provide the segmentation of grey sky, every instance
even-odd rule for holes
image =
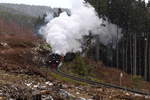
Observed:
[[[44,5],[54,7],[60,7],[67,8],[71,8],[74,3],[76,4],[74,5],[77,5],[81,3],[81,1],[84,1],[82,0],[0,0],[0,3],[12,3],[23,4],[38,5]]]
[[[0,3],[12,3],[23,4],[38,5],[44,5],[54,7],[71,8],[73,6],[77,6],[81,4],[81,1],[84,1],[82,0],[0,0]],[[147,2],[148,2],[148,0],[144,0]]]

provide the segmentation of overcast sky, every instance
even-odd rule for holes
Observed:
[[[83,0],[0,0],[0,3],[12,3],[23,4],[38,5],[42,5],[54,7],[71,8],[73,4],[75,6],[76,5],[80,5]],[[148,2],[148,0],[144,0],[147,2]]]
[[[0,0],[0,3],[12,3],[23,4],[38,5],[44,5],[53,7],[57,7],[70,8],[73,6],[71,5],[78,5],[82,3],[80,2],[84,0]]]

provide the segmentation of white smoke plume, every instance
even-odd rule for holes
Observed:
[[[83,3],[80,5],[76,5],[71,8],[71,16],[68,16],[66,12],[61,13],[59,17],[55,17],[54,19],[50,13],[46,19],[47,21],[48,19],[48,24],[44,26],[39,30],[40,34],[42,34],[46,40],[51,46],[54,53],[63,54],[65,55],[68,52],[73,52],[82,51],[81,49],[81,45],[78,40],[78,39],[82,39],[82,36],[90,34],[89,33],[90,30],[92,33],[93,34],[102,34],[102,38],[103,36],[105,37],[109,36],[109,33],[107,32],[108,28],[107,30],[104,26],[101,26],[102,22],[102,20],[98,18],[97,14],[96,14],[95,10],[92,6],[88,4]]]

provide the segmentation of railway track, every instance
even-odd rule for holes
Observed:
[[[109,88],[113,88],[125,91],[130,92],[132,93],[141,95],[146,96],[150,96],[150,93],[143,92],[138,90],[126,88],[119,86],[111,84],[99,82],[94,82],[96,81],[89,80],[82,78],[77,77],[72,75],[67,74],[63,72],[59,69],[57,70],[53,70],[53,72],[62,76],[63,77],[64,77],[77,81],[83,82],[91,85],[103,87]]]

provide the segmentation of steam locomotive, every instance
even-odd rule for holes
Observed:
[[[52,68],[57,68],[58,65],[62,62],[63,58],[61,55],[54,53],[52,55],[51,53],[48,57],[48,63],[47,61],[48,65],[50,65],[51,68],[54,69]]]
[[[69,53],[71,52],[68,53],[64,56],[58,55],[60,54],[53,53],[48,56],[48,63],[47,61],[48,65],[51,65],[49,66],[53,69],[59,68],[57,67],[61,66],[62,62],[67,62],[72,61],[75,57],[75,53]]]

